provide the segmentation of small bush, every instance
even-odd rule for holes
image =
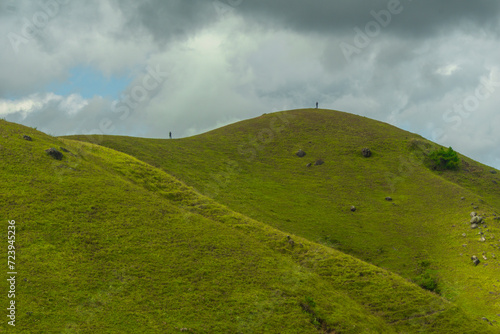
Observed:
[[[439,294],[440,292],[438,285],[438,283],[433,271],[431,270],[425,270],[422,274],[415,278],[415,283],[416,283],[420,286],[425,289]]]
[[[425,289],[439,294],[440,290],[438,285],[438,281],[435,270],[430,269],[430,261],[424,260],[419,263],[419,271],[420,275],[414,278],[413,281],[421,287]]]
[[[450,147],[446,150],[442,148],[438,150],[434,151],[429,155],[429,159],[433,162],[433,169],[438,170],[455,170],[459,168],[459,163],[460,161],[456,152]]]

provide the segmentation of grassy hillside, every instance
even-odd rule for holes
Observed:
[[[148,139],[108,136],[95,137],[79,136],[71,138],[97,143],[132,155],[173,175],[199,191],[234,210],[279,229],[342,251],[418,282],[424,275],[429,274],[443,296],[459,305],[476,318],[486,317],[493,321],[500,315],[500,263],[496,257],[500,254],[499,221],[494,219],[500,212],[500,177],[495,170],[463,156],[459,171],[436,172],[426,166],[425,155],[439,146],[419,136],[380,122],[342,112],[310,109],[269,114],[234,124],[197,136],[175,140]],[[473,230],[469,224],[471,210],[486,217],[486,224]],[[360,151],[367,146],[373,153],[370,158],[364,158]],[[475,268],[470,259],[472,255],[478,256],[482,263]],[[307,154],[300,159],[294,154],[301,149]],[[325,164],[314,165],[320,158]],[[357,207],[355,213],[350,210],[351,206]]]
[[[466,314],[460,307],[424,290],[396,275],[333,249],[278,230],[235,212],[201,195],[163,171],[122,153],[86,143],[54,138],[25,127],[0,120],[0,176],[2,217],[6,237],[8,221],[15,220],[16,284],[16,328],[9,326],[4,318],[0,331],[26,333],[307,333],[493,333],[491,326]],[[44,151],[51,147],[69,150],[61,160],[55,160]],[[7,297],[8,286],[4,283],[1,301],[6,308],[10,301]],[[8,255],[5,250],[1,256],[5,264]],[[30,135],[34,141],[23,140],[23,135]]]

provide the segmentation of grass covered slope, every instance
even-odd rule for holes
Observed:
[[[132,155],[152,165],[159,167],[228,207],[277,228],[342,251],[417,281],[428,271],[443,296],[463,307],[477,318],[497,319],[500,312],[499,289],[500,261],[499,224],[494,215],[500,213],[500,178],[492,169],[461,156],[463,163],[458,171],[435,172],[426,166],[425,155],[439,147],[419,136],[380,122],[342,112],[312,109],[274,113],[234,124],[197,136],[176,140],[166,140],[108,136],[97,137],[77,136],[71,138],[95,142]],[[470,211],[476,211],[486,218],[486,224],[475,230],[470,229]],[[361,149],[368,146],[374,154],[369,158],[362,157]],[[483,261],[475,268],[470,259],[473,254]],[[301,159],[294,154],[302,148],[307,155]],[[320,159],[324,164],[314,165]],[[356,212],[349,210],[354,204]],[[480,232],[486,237],[482,242]]]
[[[0,120],[1,208],[5,227],[8,220],[16,220],[16,260],[17,266],[16,331],[26,333],[52,332],[73,333],[174,333],[184,331],[195,333],[404,333],[424,331],[430,333],[489,333],[491,329],[483,321],[469,317],[460,308],[396,275],[329,248],[292,235],[293,244],[282,232],[232,211],[195,191],[162,171],[125,154],[86,143],[57,139],[24,127]],[[62,160],[54,160],[43,151],[50,147],[67,149]],[[0,329],[12,330],[4,320]],[[34,141],[23,140],[22,135],[30,135]],[[4,293],[1,300],[6,306],[8,301]],[[1,256],[6,263],[6,251]]]

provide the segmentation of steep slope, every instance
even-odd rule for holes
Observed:
[[[499,224],[494,215],[500,214],[500,180],[496,171],[463,156],[460,171],[436,172],[425,166],[424,155],[439,146],[419,136],[380,122],[342,112],[322,110],[296,110],[271,114],[234,124],[197,136],[176,140],[167,140],[106,136],[97,137],[77,136],[72,138],[85,141],[92,141],[132,155],[164,170],[228,207],[279,229],[337,249],[412,279],[431,273],[443,296],[457,303],[479,318],[495,319],[500,312],[499,263],[496,257],[499,251]],[[485,216],[487,224],[473,231],[469,224],[471,210]],[[361,149],[368,146],[374,154],[369,158],[362,157]],[[470,259],[473,254],[483,262],[475,268]],[[307,155],[301,159],[294,154],[301,148]],[[324,160],[324,165],[314,165],[317,160]],[[482,242],[480,233],[484,233],[486,241]],[[353,204],[357,211],[350,212]]]
[[[469,318],[460,308],[396,275],[324,246],[293,236],[294,244],[284,233],[228,209],[201,195],[162,171],[122,153],[85,143],[56,139],[28,128],[0,120],[1,207],[6,235],[9,222],[15,221],[16,297],[7,299],[7,293],[2,294],[1,303],[16,302],[16,330],[25,333],[55,332],[74,333],[174,333],[182,331],[197,333],[336,333],[407,333],[423,331],[430,333],[487,333],[492,331],[483,321]],[[66,148],[62,160],[55,160],[43,151],[49,147]],[[13,329],[4,320],[0,329]],[[30,135],[34,141],[23,140],[22,135]],[[7,251],[0,255],[6,264]]]

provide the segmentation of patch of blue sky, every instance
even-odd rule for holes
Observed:
[[[73,94],[79,94],[85,99],[90,99],[95,96],[99,96],[112,99],[118,99],[123,91],[128,87],[132,80],[130,76],[125,73],[124,75],[107,77],[100,71],[88,66],[78,66],[71,69],[69,78],[63,82],[53,82],[46,87],[46,91],[54,93],[58,95],[67,96]]]

